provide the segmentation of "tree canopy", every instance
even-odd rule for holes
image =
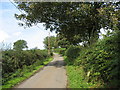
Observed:
[[[50,49],[55,48],[59,47],[58,46],[57,44],[56,37],[54,36],[47,37],[49,36],[45,37],[43,43],[44,43],[44,47],[47,49],[48,49],[50,45]],[[49,41],[48,42],[48,40],[49,40]]]
[[[57,35],[56,39],[57,37],[58,46],[62,48],[68,48],[70,44],[71,46],[72,42],[71,44],[67,39],[68,38],[66,38],[62,35],[61,34],[57,34]]]
[[[23,50],[24,48],[28,48],[27,43],[25,40],[19,40],[15,42],[14,41],[13,49],[16,50]]]
[[[17,2],[18,6],[18,8],[26,12],[24,13],[26,14],[19,14],[21,15],[15,14],[16,19],[26,22],[19,25],[25,26],[23,25],[30,27],[39,23],[44,23],[44,27],[45,25],[46,29],[50,29],[51,31],[55,30],[56,32],[61,34],[69,41],[73,44],[75,45],[81,42],[86,41],[89,43],[93,42],[93,41],[97,40],[101,28],[108,28],[114,30],[119,29],[120,22],[120,12],[119,8],[120,2],[113,3],[107,2],[106,3],[102,2],[80,2],[53,2],[55,3],[49,2]]]

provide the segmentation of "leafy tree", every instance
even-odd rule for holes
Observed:
[[[60,46],[62,48],[68,48],[70,44],[73,44],[71,43],[66,39],[68,38],[66,38],[62,35],[61,34],[57,34],[57,38],[58,46]]]
[[[99,14],[101,19],[101,23],[102,27],[109,29],[115,30],[119,30],[120,28],[120,10],[119,5],[120,7],[120,0],[119,2],[113,3],[104,3],[102,6],[102,8],[98,9]]]
[[[98,39],[99,33],[101,28],[107,28],[114,29],[118,27],[119,25],[119,21],[120,17],[119,12],[120,11],[119,9],[117,10],[115,9],[119,6],[119,2],[114,3],[92,2],[85,3],[79,2],[80,3],[70,2],[57,2],[53,3],[49,2],[41,2],[37,3],[29,2],[18,2],[18,8],[26,12],[26,14],[19,14],[21,15],[15,14],[16,19],[26,22],[19,25],[24,25],[29,27],[35,24],[35,25],[38,23],[46,23],[43,25],[47,28],[45,29],[50,29],[51,31],[55,30],[55,31],[60,33],[63,34],[64,37],[73,44],[75,45],[81,42],[85,41],[90,44]]]
[[[24,48],[28,48],[27,43],[25,40],[19,40],[15,42],[14,41],[13,49],[18,50],[23,50]]]
[[[50,49],[59,47],[57,45],[56,37],[54,36],[52,36],[48,37],[48,36],[44,39],[43,44],[44,42],[44,46],[47,50],[49,47],[48,48],[49,43],[48,45],[48,40],[49,38],[50,45]]]

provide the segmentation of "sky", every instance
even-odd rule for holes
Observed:
[[[37,25],[40,27],[39,28],[36,26],[32,26],[34,27],[23,29],[25,28],[20,26],[19,27],[18,22],[21,22],[17,20],[16,19],[14,16],[15,12],[17,14],[21,14],[21,13],[12,3],[8,1],[6,3],[5,1],[3,2],[4,1],[0,2],[0,48],[3,48],[3,43],[7,45],[9,45],[9,47],[13,47],[13,43],[17,41],[18,40],[23,40],[27,41],[28,50],[29,49],[31,49],[36,47],[40,49],[44,49],[44,45],[43,42],[44,38],[48,36],[49,30],[45,30],[45,26],[44,28],[42,23]],[[56,36],[56,33],[54,32],[50,32],[51,37],[52,36]],[[102,29],[100,30],[102,34],[105,34],[106,32],[105,33],[104,29]],[[100,38],[103,38],[101,35]]]
[[[17,20],[16,19],[14,16],[15,12],[17,14],[21,14],[21,12],[10,2],[0,2],[0,44],[3,43],[11,45],[11,47],[14,45],[12,44],[18,40],[23,40],[27,41],[27,44],[30,50],[31,49],[37,47],[40,49],[44,49],[44,45],[43,42],[44,38],[48,36],[49,30],[45,30],[45,26],[44,28],[42,23],[37,25],[40,27],[39,28],[36,26],[32,26],[34,27],[23,29],[25,28],[20,26],[19,27],[18,22],[21,22]],[[50,32],[51,37],[52,36],[56,36],[56,33],[54,32]]]

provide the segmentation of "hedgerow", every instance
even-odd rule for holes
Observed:
[[[87,80],[88,83],[92,83],[94,84],[98,82],[100,82],[102,87],[112,87],[110,88],[120,87],[120,76],[119,78],[120,74],[120,43],[120,32],[116,32],[118,33],[113,33],[110,35],[106,37],[103,38],[105,39],[100,40],[94,44],[89,47],[86,47],[80,50],[79,55],[76,59],[74,57],[72,63],[72,64],[76,66],[83,67],[84,73],[85,71],[85,76]],[[73,50],[71,50],[69,55],[67,55],[68,59],[74,55],[75,55],[74,53],[77,53]],[[71,62],[70,60],[66,62]],[[70,53],[71,51],[72,53]]]
[[[47,51],[37,49],[35,50],[23,50],[19,51],[11,50],[7,50],[2,52],[2,83],[4,86],[4,83],[8,81],[14,77],[19,77],[17,76],[22,77],[20,76],[24,74],[22,74],[20,74],[21,73],[14,75],[13,75],[16,71],[20,71],[21,71],[21,72],[22,73],[22,71],[23,70],[25,70],[26,66],[28,69],[28,67],[32,70],[34,69],[34,65],[37,66],[44,64],[45,60],[50,56],[47,54]]]
[[[66,51],[65,54],[69,59],[69,60],[73,61],[75,59],[79,56],[80,48],[79,46],[75,46],[71,45]]]

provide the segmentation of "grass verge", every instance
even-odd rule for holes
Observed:
[[[66,67],[67,77],[68,83],[67,84],[67,88],[89,88],[94,86],[94,84],[90,83],[87,82],[87,79],[84,71],[82,67],[83,66],[76,66],[72,64],[74,63],[70,62],[69,62],[68,58],[65,56],[64,55],[64,60],[66,63]]]
[[[2,87],[3,89],[7,88],[11,88],[25,80],[32,76],[43,67],[49,63],[49,62],[53,60],[52,56],[51,58],[47,59],[43,64],[44,65],[40,65],[36,66],[36,64],[34,64],[31,66],[26,66],[23,70],[19,70],[15,72],[15,73],[11,75],[13,78],[6,82]],[[18,75],[18,76],[17,77],[17,75]]]
[[[88,87],[92,86],[92,84],[87,82],[86,78],[85,80],[84,72],[82,68],[82,67],[79,66],[67,65],[66,68],[68,80],[68,86],[66,87],[71,88],[90,88]]]
[[[69,62],[68,58],[65,56],[64,55],[64,59],[66,63],[66,67],[67,77],[68,83],[67,84],[67,88],[87,88],[85,89],[90,88],[105,88],[101,85],[101,81],[100,83],[99,81],[94,83],[90,82],[88,82],[89,78],[85,73],[82,66],[76,66],[72,64],[74,63],[70,62]]]

